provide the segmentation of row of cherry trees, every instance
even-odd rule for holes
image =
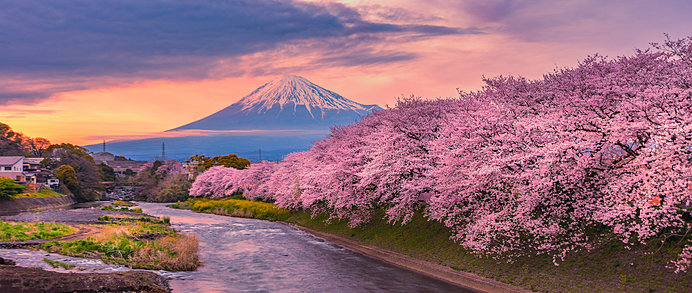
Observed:
[[[652,49],[637,52],[632,56],[609,59],[597,55],[586,59],[574,68],[556,70],[537,80],[502,76],[486,80],[485,88],[476,92],[461,92],[459,98],[433,100],[403,99],[393,108],[373,113],[355,124],[334,128],[328,138],[318,141],[309,151],[290,154],[280,163],[255,163],[245,170],[214,167],[198,177],[190,191],[193,196],[222,197],[242,191],[247,198],[272,201],[283,207],[329,213],[334,217],[349,219],[352,226],[368,221],[374,209],[383,208],[391,222],[407,222],[415,211],[422,210],[429,219],[443,222],[454,231],[453,239],[473,251],[494,255],[551,254],[557,261],[572,251],[591,248],[604,235],[614,235],[627,243],[643,242],[651,238],[675,235],[685,237],[692,227],[692,37],[653,45]],[[676,271],[685,270],[690,264],[692,243],[688,243],[679,259],[673,263]]]

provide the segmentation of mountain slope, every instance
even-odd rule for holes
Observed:
[[[270,82],[260,87],[239,101],[211,115],[199,120],[171,130],[193,129],[214,130],[283,129],[325,129],[331,126],[351,123],[373,111],[381,109],[378,105],[364,105],[345,98],[336,93],[323,88],[302,77],[287,75],[282,78]]]

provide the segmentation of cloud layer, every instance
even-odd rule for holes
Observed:
[[[296,43],[303,43],[307,49],[316,48],[325,56],[317,58],[344,66],[393,62],[415,58],[414,54],[398,51],[374,49],[379,44],[397,38],[409,38],[474,33],[479,31],[444,26],[382,23],[364,20],[359,11],[340,4],[316,4],[278,0],[236,0],[228,1],[194,0],[150,1],[132,0],[104,1],[76,0],[68,1],[24,0],[20,1],[0,1],[0,78],[9,76],[31,81],[42,80],[49,84],[73,83],[75,88],[89,88],[89,83],[84,78],[104,77],[113,78],[205,78],[220,60],[271,50]],[[0,81],[0,104],[20,101],[31,102],[43,99],[61,91],[57,86],[46,86],[37,90],[15,85],[15,89]],[[77,83],[71,79],[82,79]]]

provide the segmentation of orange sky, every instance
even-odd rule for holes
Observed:
[[[511,74],[535,78],[559,66],[572,66],[591,53],[597,52],[611,56],[632,54],[635,48],[647,48],[649,42],[663,40],[663,32],[669,32],[674,37],[682,37],[690,25],[689,18],[662,21],[657,15],[647,18],[637,14],[649,8],[632,1],[626,10],[596,15],[591,11],[579,12],[586,16],[561,23],[556,20],[554,26],[534,22],[533,16],[547,15],[559,20],[560,12],[574,18],[572,9],[584,9],[589,6],[577,6],[534,9],[530,13],[520,7],[508,12],[496,7],[479,7],[457,5],[457,1],[340,1],[349,9],[360,12],[362,20],[382,23],[436,25],[448,27],[477,28],[482,34],[459,34],[409,37],[405,34],[392,36],[379,43],[368,43],[366,49],[375,52],[401,52],[415,57],[392,62],[375,61],[363,63],[324,61],[339,48],[315,48],[314,43],[300,41],[245,54],[215,57],[214,61],[204,66],[204,75],[186,74],[184,66],[171,75],[121,74],[114,75],[104,74],[91,77],[74,88],[54,92],[47,98],[28,100],[10,100],[0,107],[0,121],[31,137],[44,137],[54,142],[88,144],[129,135],[144,135],[177,127],[213,113],[233,103],[268,81],[284,74],[301,75],[319,85],[363,104],[391,105],[402,95],[414,95],[429,98],[455,96],[458,88],[464,90],[478,89],[482,84],[481,77]],[[3,88],[40,87],[55,87],[64,77],[31,76],[31,72],[18,77],[18,83],[5,84]],[[659,13],[674,11],[673,6]],[[390,16],[396,12],[403,17]]]

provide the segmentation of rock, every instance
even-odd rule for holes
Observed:
[[[9,259],[5,259],[0,257],[0,265],[16,265],[16,261],[15,263],[14,261]]]
[[[3,265],[5,266],[0,266],[0,291],[17,293],[26,292],[154,292],[158,293],[169,292],[168,281],[163,277],[150,272],[134,271],[111,273],[61,273],[43,270],[38,268],[33,268]]]

